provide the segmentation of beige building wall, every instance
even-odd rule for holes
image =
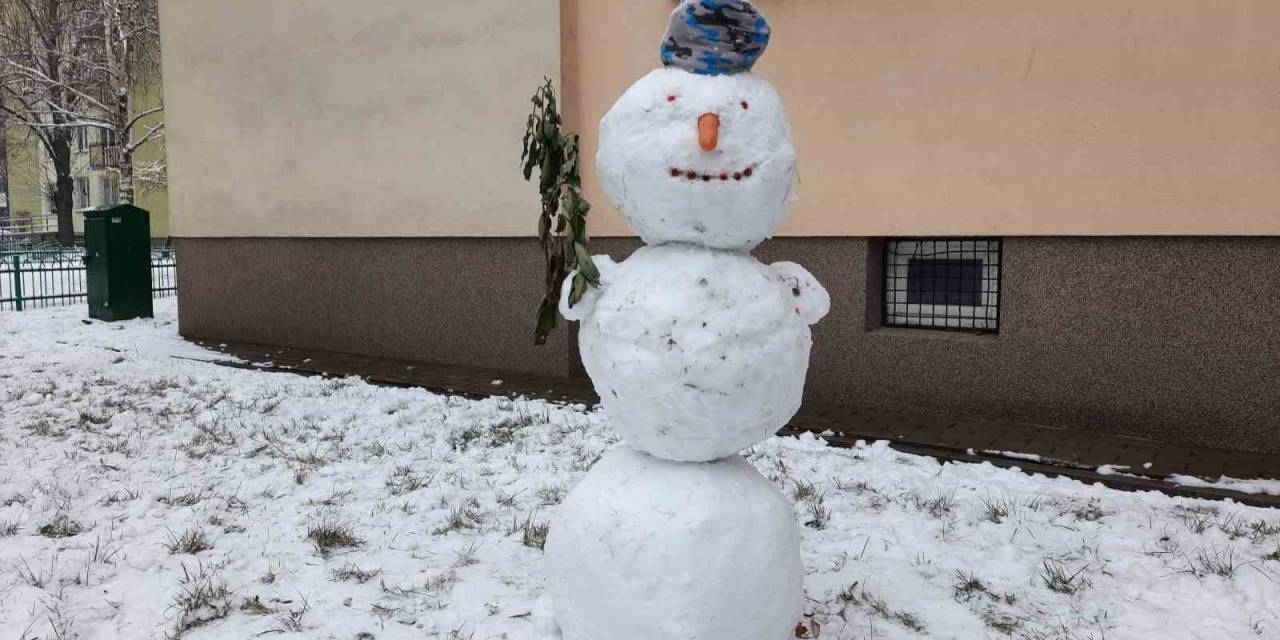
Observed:
[[[1280,3],[1275,0],[946,0],[758,0],[774,24],[774,41],[756,69],[776,85],[788,103],[799,150],[800,198],[780,233],[784,235],[998,234],[1003,235],[1280,234]],[[565,82],[572,99],[572,125],[585,134],[585,155],[594,156],[596,122],[630,83],[659,64],[658,44],[674,0],[565,0]],[[587,167],[587,196],[594,203],[593,234],[628,233],[599,190],[593,167]]]
[[[559,75],[559,0],[376,0],[161,0],[172,234],[187,237],[266,236],[366,236],[507,235],[529,231],[538,207],[537,188],[518,178],[520,143],[531,95],[543,77]]]
[[[1045,235],[1280,234],[1280,3],[1273,0],[1080,0],[1069,2],[1008,0],[759,0],[775,24],[775,41],[756,69],[775,83],[787,101],[800,153],[800,198],[781,235],[1020,234]],[[541,78],[563,69],[565,110],[570,126],[585,135],[585,158],[594,158],[596,122],[629,84],[658,64],[658,43],[674,0],[464,0],[351,2],[347,0],[162,0],[173,235],[183,236],[530,236],[535,228],[537,190],[517,177],[517,158],[529,96]],[[602,196],[590,161],[584,168],[595,236],[630,234]]]

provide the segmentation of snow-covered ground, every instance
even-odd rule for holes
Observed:
[[[0,314],[0,639],[233,638],[257,637],[491,639],[548,638],[540,545],[558,502],[616,439],[604,414],[585,408],[507,399],[472,400],[362,383],[226,368],[198,361],[217,357],[177,338],[173,300],[158,301],[155,321],[83,324],[84,305]],[[1127,493],[981,465],[943,464],[873,444],[851,450],[828,448],[819,440],[773,438],[746,456],[791,499],[804,533],[808,626],[800,636],[828,639],[956,638],[1083,639],[1280,638],[1280,512],[1148,493]]]

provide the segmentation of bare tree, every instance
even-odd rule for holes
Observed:
[[[71,140],[74,128],[81,125],[85,102],[96,100],[82,89],[87,85],[87,71],[77,61],[86,53],[84,36],[89,16],[83,10],[81,0],[0,0],[0,106],[10,123],[25,126],[33,133],[49,157],[53,167],[54,181],[47,192],[58,221],[58,240],[65,245],[73,243],[73,181],[71,161]]]
[[[120,155],[118,167],[120,202],[134,203],[136,181],[154,185],[164,183],[164,166],[162,162],[135,167],[135,154],[139,147],[162,138],[164,130],[164,120],[155,118],[164,110],[162,99],[154,106],[140,109],[135,97],[159,78],[160,70],[159,26],[157,0],[86,0],[95,22],[101,24],[102,34],[98,59],[84,62],[100,76],[105,85],[104,94],[111,96],[112,105],[100,105],[105,116],[100,126],[112,132],[119,145]]]
[[[92,128],[106,133],[98,138],[113,141],[119,157],[112,159],[119,174],[119,200],[134,203],[137,177],[147,184],[164,184],[164,162],[147,163],[139,172],[134,160],[139,147],[163,138],[162,100],[147,108],[140,107],[136,97],[159,79],[159,34],[157,0],[0,0],[0,109],[13,121],[32,129],[51,159],[55,178],[47,193],[58,218],[59,240],[64,243],[72,242],[73,177],[70,146],[75,128]]]

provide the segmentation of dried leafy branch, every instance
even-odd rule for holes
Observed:
[[[546,293],[538,309],[535,333],[535,345],[545,344],[547,337],[557,324],[559,302],[563,285],[569,273],[574,272],[569,299],[570,307],[580,301],[588,286],[598,286],[599,273],[587,249],[588,238],[585,218],[591,207],[581,194],[579,135],[563,133],[553,83],[548,78],[532,97],[533,109],[528,119],[521,160],[525,179],[531,181],[534,169],[538,170],[542,206],[539,221],[539,238],[546,261],[545,283]]]

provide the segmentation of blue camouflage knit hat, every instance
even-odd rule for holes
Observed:
[[[764,14],[747,0],[684,0],[673,13],[661,49],[661,55],[664,66],[675,66],[694,73],[709,75],[722,75],[749,71],[764,51],[770,39],[771,28]]]

